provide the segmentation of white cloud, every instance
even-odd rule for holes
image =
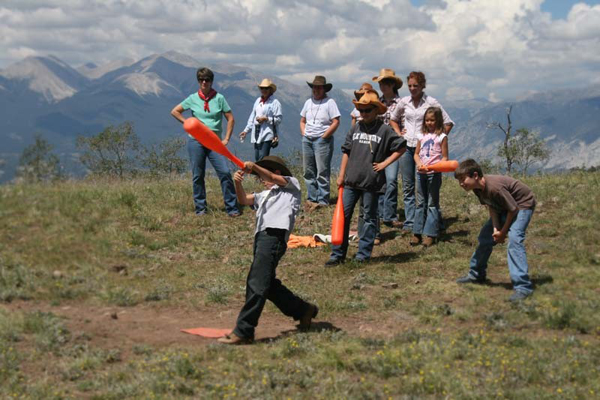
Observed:
[[[408,0],[333,0],[326,2],[315,0],[236,0],[221,2],[186,0],[56,0],[36,1],[4,0],[0,5],[0,67],[5,67],[27,56],[52,54],[75,66],[91,61],[99,65],[123,58],[139,59],[150,54],[175,50],[202,60],[219,60],[251,67],[271,76],[280,76],[300,82],[322,73],[338,87],[354,89],[383,67],[394,68],[403,79],[412,70],[425,71],[428,79],[428,92],[437,97],[454,98],[464,96],[498,99],[514,97],[526,91],[578,86],[600,81],[600,5],[575,4],[565,19],[555,20],[539,8],[544,0],[506,0],[502,2],[483,0],[435,0],[417,8]]]

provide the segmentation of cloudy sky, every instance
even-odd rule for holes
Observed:
[[[53,55],[75,67],[90,61],[99,65],[123,58],[139,59],[151,54],[175,50],[192,56],[199,60],[222,61],[249,67],[299,83],[318,74],[324,75],[339,88],[355,88],[373,76],[383,67],[393,68],[404,78],[412,69],[425,71],[428,81],[428,93],[447,100],[485,98],[493,101],[517,98],[526,94],[558,88],[578,88],[600,83],[600,0],[571,1],[565,0],[313,0],[47,0],[0,0],[0,69],[29,56]],[[400,94],[408,94],[405,87]]]

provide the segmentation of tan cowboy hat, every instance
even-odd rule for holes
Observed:
[[[402,79],[401,78],[396,76],[394,70],[385,68],[382,68],[379,73],[379,76],[376,76],[371,79],[374,81],[379,82],[385,79],[387,79],[392,80],[396,82],[395,87],[396,91],[402,87],[403,83]]]
[[[316,75],[312,83],[308,82],[307,83],[311,88],[314,86],[324,86],[325,92],[329,92],[332,88],[332,84],[326,82],[326,78],[323,76]]]
[[[274,93],[275,93],[277,89],[277,87],[270,79],[264,78],[258,86],[260,88],[271,88],[273,94]]]
[[[366,82],[362,84],[359,90],[355,91],[354,92],[354,93],[356,100],[359,100],[362,96],[367,90],[374,90],[373,86],[369,83]]]
[[[352,101],[356,108],[362,107],[370,105],[376,106],[378,109],[378,115],[386,112],[387,108],[379,99],[378,93],[374,90],[367,90],[363,95],[358,101],[354,100]]]
[[[292,173],[286,165],[284,160],[279,157],[270,155],[264,157],[259,161],[254,164],[258,165],[274,173],[277,169],[280,171],[282,176],[292,176]],[[253,174],[258,175],[253,170]]]

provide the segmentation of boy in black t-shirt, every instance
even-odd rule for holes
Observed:
[[[337,181],[338,187],[344,187],[343,198],[345,222],[344,231],[344,238],[341,245],[333,246],[330,258],[324,265],[329,266],[337,265],[345,261],[348,245],[348,236],[350,223],[355,205],[362,198],[364,213],[364,221],[359,237],[359,248],[354,260],[358,262],[364,262],[370,259],[377,229],[377,218],[378,196],[385,191],[385,178],[384,169],[390,164],[399,158],[405,150],[406,141],[376,117],[385,112],[387,107],[380,102],[376,91],[368,89],[359,101],[353,101],[362,118],[347,134],[345,142],[342,146],[342,159],[339,176]]]

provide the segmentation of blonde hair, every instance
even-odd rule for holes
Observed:
[[[424,112],[423,123],[421,129],[422,133],[428,133],[425,121],[428,114],[433,114],[435,121],[435,129],[434,133],[438,135],[442,134],[444,129],[444,125],[443,116],[441,108],[437,107],[430,107]]]

